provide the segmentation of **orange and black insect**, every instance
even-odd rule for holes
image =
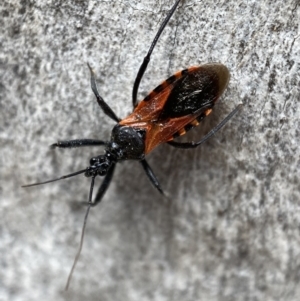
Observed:
[[[141,164],[154,187],[163,195],[165,195],[156,177],[144,157],[160,144],[165,143],[177,148],[196,148],[226,124],[238,110],[240,105],[235,108],[225,119],[198,142],[182,143],[172,140],[177,137],[183,135],[189,130],[199,124],[206,116],[210,114],[216,102],[226,88],[230,77],[227,67],[219,63],[207,64],[182,70],[174,74],[158,86],[137,105],[137,97],[138,87],[149,62],[153,50],[163,30],[179,4],[180,0],[177,0],[169,12],[159,29],[139,70],[134,83],[132,97],[134,110],[130,115],[121,120],[101,97],[96,86],[95,76],[90,66],[91,78],[91,88],[102,111],[117,123],[112,130],[110,141],[86,139],[60,141],[52,145],[53,148],[69,148],[100,145],[105,146],[105,153],[90,159],[90,166],[82,170],[52,180],[22,186],[26,187],[49,183],[84,173],[86,177],[91,177],[91,183],[86,216],[82,234],[82,239],[90,207],[99,204],[111,181],[117,162],[125,160],[138,160]],[[105,176],[93,202],[92,197],[95,176]],[[79,254],[82,245],[81,239]]]

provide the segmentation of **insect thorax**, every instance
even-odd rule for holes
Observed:
[[[114,127],[112,131],[111,140],[107,148],[107,152],[111,153],[117,160],[142,160],[146,154],[144,154],[145,148],[145,143],[144,141],[145,131],[137,129],[127,126],[122,126],[118,124]]]

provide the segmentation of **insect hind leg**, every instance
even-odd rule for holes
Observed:
[[[173,141],[166,142],[170,145],[177,148],[187,149],[192,148],[196,148],[207,140],[212,136],[218,132],[241,108],[244,105],[240,104],[230,113],[216,126],[201,139],[200,141],[196,142],[188,142],[184,143]]]

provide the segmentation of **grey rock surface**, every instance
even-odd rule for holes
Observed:
[[[244,104],[243,110],[220,132],[196,150],[179,150],[167,145],[160,146],[148,156],[149,162],[172,200],[170,205],[155,191],[137,162],[125,162],[117,166],[114,179],[101,204],[93,209],[89,217],[83,251],[68,292],[63,291],[78,245],[86,207],[81,204],[87,200],[90,181],[83,176],[29,189],[21,189],[22,184],[54,178],[86,167],[91,157],[102,153],[102,148],[51,150],[47,147],[58,140],[81,138],[109,139],[113,122],[100,111],[90,88],[88,61],[96,71],[101,94],[118,116],[124,117],[131,112],[131,91],[136,73],[161,22],[174,1],[167,0],[157,1],[94,1],[30,1],[2,0],[0,6],[0,213],[0,300],[154,300],[165,301],[299,300],[300,292],[300,141],[300,57],[300,8],[298,0],[235,0],[205,1],[183,0],[160,39],[141,85],[139,99],[177,70],[207,62],[220,62],[228,66],[232,75],[229,87],[212,114],[201,127],[196,128],[183,139],[196,140],[225,117],[239,102]]]

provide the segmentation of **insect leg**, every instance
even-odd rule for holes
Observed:
[[[144,159],[140,161],[147,175],[151,182],[158,191],[164,196],[166,196],[161,187],[156,177],[151,168],[145,159]]]
[[[183,143],[172,141],[166,142],[170,145],[174,147],[186,149],[191,148],[196,148],[207,140],[213,135],[217,133],[241,108],[244,105],[240,104],[230,113],[215,127],[200,140],[201,141],[195,142],[191,142]]]
[[[76,140],[72,140],[58,141],[58,142],[51,145],[50,144],[50,148],[54,149],[55,148],[72,148],[88,146],[96,146],[105,145],[108,143],[106,142],[101,140],[87,139],[74,139]]]
[[[71,280],[74,272],[82,250],[85,233],[86,226],[87,222],[87,220],[92,203],[92,201],[91,203],[93,191],[94,185],[94,183],[96,175],[95,174],[92,178],[90,189],[88,204],[88,206],[84,220],[79,247],[79,248],[76,255],[70,272],[68,278],[65,288],[66,292],[67,291],[70,285]]]
[[[113,163],[107,173],[97,193],[97,194],[93,203],[91,203],[91,206],[96,206],[102,199],[112,179],[115,168],[116,163]]]
[[[154,48],[162,32],[167,24],[169,20],[172,16],[178,5],[181,0],[177,0],[171,9],[161,25],[153,41],[152,42],[147,54],[144,58],[143,62],[140,67],[135,80],[132,93],[133,108],[137,105],[137,94],[140,82],[147,68],[147,66],[150,61],[151,55]]]
[[[98,103],[101,108],[105,114],[118,123],[120,120],[115,114],[113,111],[103,99],[99,94],[96,84],[95,78],[95,74],[90,65],[88,63],[89,70],[90,68],[91,78],[91,87],[96,97]]]

